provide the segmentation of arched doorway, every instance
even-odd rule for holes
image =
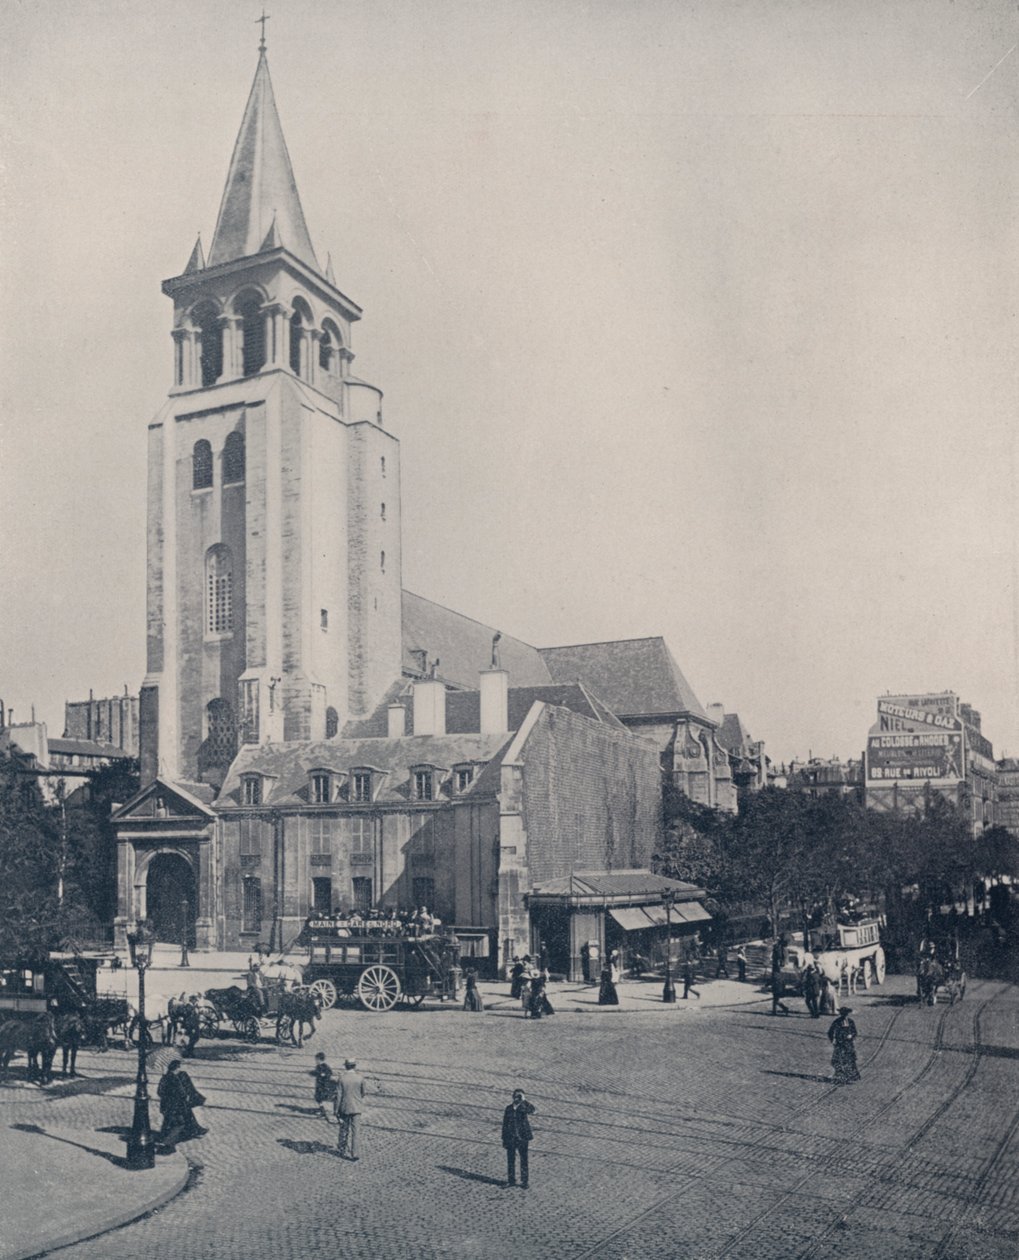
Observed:
[[[156,940],[177,944],[181,943],[186,903],[188,946],[194,945],[194,928],[197,909],[194,871],[190,863],[179,854],[165,853],[156,855],[149,864],[146,885],[146,908],[148,922],[154,931]]]

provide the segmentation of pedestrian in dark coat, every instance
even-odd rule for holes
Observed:
[[[818,971],[814,964],[810,963],[805,970],[803,978],[803,993],[806,1005],[812,1018],[820,1018],[820,981]]]
[[[347,1059],[343,1070],[337,1078],[337,1092],[334,1107],[339,1122],[338,1149],[340,1156],[356,1162],[360,1157],[360,1125],[366,1088],[364,1078],[356,1070],[357,1062]]]
[[[736,959],[738,970],[738,980],[745,983],[747,974],[747,960],[744,948],[740,946],[737,952]]]
[[[839,1014],[828,1030],[828,1037],[833,1046],[832,1065],[834,1072],[834,1083],[839,1086],[861,1080],[858,1069],[855,1045],[857,1030],[855,1023],[850,1019],[851,1007],[839,1007]]]
[[[62,1054],[62,1076],[77,1076],[76,1065],[77,1053],[85,1035],[85,1024],[80,1014],[75,1010],[57,1018],[56,1030]]]
[[[337,1085],[331,1068],[326,1061],[326,1056],[322,1051],[315,1054],[315,1066],[311,1073],[315,1080],[314,1091],[314,1100],[319,1105],[321,1112],[325,1116],[325,1104],[336,1099]]]
[[[519,1000],[521,996],[521,992],[525,967],[523,962],[517,957],[514,957],[511,972],[511,982],[510,997],[514,1000]]]
[[[784,993],[784,983],[780,971],[773,969],[771,980],[771,986],[772,1002],[771,1015],[777,1015],[779,1007],[784,1014],[790,1014],[789,1008],[781,1000]]]
[[[188,1073],[181,1070],[180,1059],[174,1059],[169,1062],[157,1088],[159,1104],[164,1120],[158,1138],[171,1152],[178,1141],[203,1136],[208,1130],[199,1125],[192,1109],[205,1103],[205,1098],[196,1090]]]
[[[716,978],[729,978],[727,952],[726,946],[719,946],[717,953],[717,961]]]
[[[477,987],[477,974],[472,970],[468,970],[465,975],[465,993],[463,1010],[476,1013],[483,1013],[485,1008],[483,1001]]]
[[[547,974],[538,972],[531,980],[530,995],[528,1006],[528,1013],[532,1019],[539,1019],[546,1015],[553,1015],[555,1012],[547,996],[546,989]]]
[[[684,986],[683,999],[688,999],[691,991],[698,1000],[701,996],[698,990],[694,987],[695,975],[693,958],[688,957],[684,960],[682,971]]]
[[[598,1000],[598,1005],[619,1005],[619,1000],[617,990],[612,978],[611,967],[603,967],[600,978],[600,986]]]
[[[505,1108],[502,1126],[502,1144],[506,1151],[507,1159],[507,1186],[516,1186],[516,1162],[519,1155],[520,1175],[520,1186],[527,1189],[529,1182],[528,1149],[534,1135],[528,1117],[535,1113],[535,1107],[525,1099],[524,1092],[518,1089],[513,1092],[512,1103]]]

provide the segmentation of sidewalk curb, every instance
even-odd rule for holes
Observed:
[[[134,1222],[165,1205],[185,1190],[198,1166],[191,1163],[184,1155],[179,1153],[170,1157],[182,1165],[177,1178],[140,1205],[136,1204],[125,1210],[112,1210],[96,1228],[94,1222],[85,1229],[74,1229],[32,1245],[31,1250],[9,1251],[0,1249],[0,1260],[34,1260],[58,1249],[101,1237],[113,1230]]]

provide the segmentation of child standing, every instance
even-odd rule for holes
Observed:
[[[324,1052],[318,1052],[315,1056],[315,1066],[311,1074],[315,1079],[314,1095],[315,1101],[318,1105],[323,1118],[328,1118],[326,1104],[332,1102],[336,1096],[336,1084],[332,1070],[328,1064]]]

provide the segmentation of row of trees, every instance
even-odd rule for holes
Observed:
[[[54,800],[46,802],[26,761],[0,754],[0,954],[9,955],[51,947],[67,935],[75,935],[82,923],[109,924],[116,910],[116,847],[110,819],[113,803],[125,801],[138,790],[138,763],[117,764],[99,770],[86,787],[69,795],[59,782]]]
[[[746,796],[736,816],[697,805],[669,784],[665,797],[665,844],[657,862],[660,872],[700,884],[730,915],[755,906],[765,911],[773,925],[791,916],[799,921],[821,908],[831,912],[849,900],[883,895],[890,912],[906,898],[924,910],[971,894],[976,882],[997,883],[1002,876],[1019,875],[1019,842],[1003,827],[991,827],[974,837],[964,816],[940,794],[932,793],[921,815],[903,816],[867,810],[852,797],[834,794],[817,797],[772,787]]]

